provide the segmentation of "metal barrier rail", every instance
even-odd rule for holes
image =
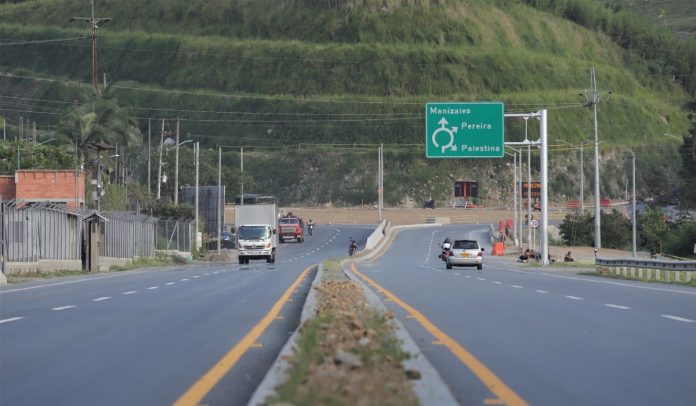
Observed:
[[[656,269],[672,271],[696,271],[696,261],[683,261],[661,260],[647,260],[625,259],[607,259],[597,258],[595,264],[599,266],[616,267],[627,267],[653,269]]]

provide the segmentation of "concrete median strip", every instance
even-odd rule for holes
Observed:
[[[383,238],[373,239],[372,249],[350,260],[342,260],[340,273],[343,282],[330,280],[329,282],[349,283],[358,288],[370,309],[380,318],[385,319],[393,338],[386,339],[398,343],[398,352],[408,355],[397,372],[420,404],[454,405],[458,404],[436,370],[431,365],[399,320],[394,317],[373,291],[346,268],[351,262],[369,260],[383,254],[399,229],[415,227],[411,226],[393,228],[384,223],[380,229]],[[291,371],[299,340],[306,322],[316,316],[318,306],[326,305],[317,293],[323,290],[325,295],[326,287],[319,286],[326,275],[324,267],[320,266],[302,311],[300,326],[292,335],[250,400],[248,405],[260,405],[267,404],[268,400],[276,397],[278,387],[287,381]],[[349,351],[337,351],[332,358],[339,367],[339,371],[329,371],[331,375],[341,373],[340,366],[355,365],[349,369],[369,369],[369,361],[366,362]],[[402,404],[409,404],[413,401],[408,399],[408,395],[402,392]],[[369,340],[364,337],[357,341],[364,346]],[[345,316],[354,312],[339,312],[339,316]],[[347,389],[354,396],[361,395]],[[343,292],[345,288],[339,288],[336,292]],[[328,335],[327,331],[322,331],[321,335]],[[354,320],[351,315],[348,319]],[[377,369],[383,369],[381,365]]]

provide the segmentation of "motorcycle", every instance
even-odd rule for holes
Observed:
[[[351,238],[350,239],[350,243],[348,252],[350,257],[351,256],[352,256],[357,249],[357,245],[356,241]]]
[[[308,232],[309,236],[312,236],[313,232],[314,224],[308,224]]]
[[[439,256],[440,259],[446,262],[447,261],[447,257],[449,254],[449,248],[443,247],[440,255]]]

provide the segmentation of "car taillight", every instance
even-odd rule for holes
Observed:
[[[454,256],[454,254],[451,250],[448,252],[448,256]]]
[[[480,250],[477,255],[477,256],[482,257],[482,253]]]

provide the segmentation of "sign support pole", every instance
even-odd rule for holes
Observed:
[[[505,146],[538,146],[541,151],[540,173],[541,179],[541,189],[540,204],[541,208],[540,237],[540,243],[541,265],[549,265],[548,238],[548,148],[547,109],[532,113],[509,113],[504,115],[507,117],[536,118],[540,120],[540,139],[536,141],[530,141],[528,138],[521,142],[505,142]],[[531,179],[529,179],[528,188],[528,196],[531,196]],[[530,228],[531,224],[527,224]],[[532,222],[530,217],[529,222]]]

